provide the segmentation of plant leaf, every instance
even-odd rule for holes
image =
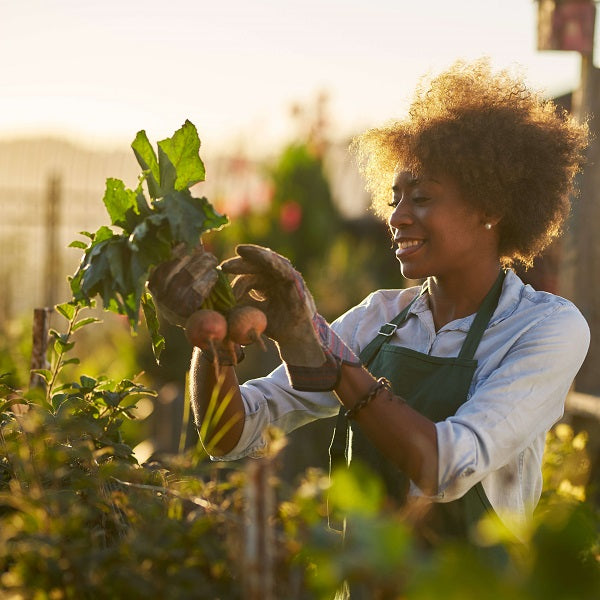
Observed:
[[[126,188],[122,180],[109,177],[106,181],[106,187],[103,201],[111,219],[112,224],[120,227],[129,232],[135,225],[136,220],[134,216],[138,215],[139,221],[139,210],[136,192]]]
[[[193,198],[188,189],[181,191],[175,191],[169,194],[164,198],[156,202],[168,220],[172,233],[172,239],[185,243],[190,250],[198,244],[201,234],[211,229],[217,229],[225,225],[228,221],[226,217],[218,214],[205,198]]]
[[[149,141],[145,131],[141,130],[137,134],[131,145],[137,160],[141,167],[146,173],[146,179],[148,187],[148,193],[153,198],[157,198],[162,196],[160,181],[160,174],[159,167],[155,151]]]
[[[74,342],[64,342],[63,340],[57,339],[54,344],[54,351],[59,354],[61,353],[65,353],[72,349],[74,346]]]
[[[76,307],[71,303],[62,303],[55,306],[56,310],[68,320],[71,320],[75,314]]]
[[[81,375],[80,378],[80,383],[82,388],[89,389],[89,390],[94,389],[97,383],[97,379],[94,378],[86,375]]]
[[[43,378],[47,385],[48,384],[49,384],[52,379],[52,373],[50,370],[46,369],[32,369],[31,372],[36,374]]]
[[[200,141],[196,128],[190,121],[186,120],[183,126],[174,133],[172,137],[158,142],[158,156],[161,187],[164,195],[172,190],[179,191],[186,189],[199,182],[204,181],[205,177],[205,167],[199,155]]]
[[[80,359],[75,357],[68,359],[63,361],[62,364],[64,366],[70,364],[80,364]]]
[[[147,326],[150,334],[154,356],[157,364],[160,364],[160,356],[165,346],[165,340],[160,331],[160,325],[156,309],[151,294],[146,289],[142,297],[142,307]]]
[[[74,323],[72,327],[72,332],[76,331],[82,327],[92,323],[96,323],[101,322],[100,319],[93,317],[89,317],[80,320]]]

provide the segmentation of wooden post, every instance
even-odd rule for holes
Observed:
[[[49,320],[52,309],[46,308],[34,308],[32,344],[32,350],[30,367],[32,370],[37,369],[47,369],[49,365],[47,359]],[[38,375],[32,372],[30,376],[30,387],[45,387],[45,380]]]
[[[273,517],[276,503],[274,489],[272,484],[273,472],[273,460],[270,456],[259,459],[250,459],[247,465],[246,504],[246,514],[244,560],[244,600],[275,600],[275,579],[274,575],[275,559],[275,542]]]
[[[45,229],[44,268],[44,281],[45,285],[44,294],[44,302],[45,306],[55,306],[58,297],[57,288],[61,275],[59,239],[60,219],[61,181],[59,175],[53,175],[49,178],[46,198],[45,215],[44,225]]]
[[[581,80],[580,86],[573,98],[573,113],[581,121],[587,120],[590,130],[591,138],[583,173],[578,178],[580,196],[574,203],[572,214],[567,231],[561,294],[570,298],[579,308],[587,320],[592,332],[590,347],[587,357],[576,379],[576,389],[584,393],[600,395],[600,371],[598,367],[600,360],[600,340],[598,336],[600,329],[600,237],[597,230],[600,223],[600,151],[600,121],[598,116],[600,112],[600,70],[593,66],[593,54],[582,55]]]

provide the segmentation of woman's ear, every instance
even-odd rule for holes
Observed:
[[[496,226],[498,225],[501,220],[501,216],[484,216],[483,221],[482,219],[482,224],[486,229],[490,230]]]

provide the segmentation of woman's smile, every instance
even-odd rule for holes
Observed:
[[[424,240],[417,239],[403,238],[393,240],[397,243],[396,257],[400,260],[406,257],[415,253],[425,244]]]

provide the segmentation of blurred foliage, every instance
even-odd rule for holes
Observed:
[[[81,319],[78,306],[64,304],[57,308],[68,322],[64,332],[53,330],[48,369],[38,371],[46,385],[20,390],[11,384],[18,377],[3,375],[0,385],[0,571],[3,598],[133,598],[154,597],[184,599],[240,596],[228,566],[239,534],[236,518],[239,484],[234,487],[207,460],[201,447],[166,465],[155,463],[140,465],[123,426],[136,418],[136,406],[156,392],[139,382],[128,379],[112,380],[105,376],[80,375],[72,379],[67,376],[79,360],[73,356],[73,335],[80,336],[92,323],[91,318]],[[213,515],[210,510],[214,502],[218,509]]]
[[[318,598],[333,598],[343,580],[358,598],[403,598],[418,600],[438,598],[508,600],[579,600],[597,598],[600,587],[600,508],[585,501],[585,491],[570,492],[589,474],[585,453],[585,433],[576,434],[567,426],[559,423],[548,435],[548,447],[544,462],[544,494],[532,521],[526,525],[511,523],[519,535],[496,517],[489,517],[479,522],[475,544],[448,542],[431,551],[424,552],[412,535],[408,511],[392,510],[386,505],[380,481],[358,463],[333,474],[331,487],[327,477],[317,470],[308,471],[290,500],[279,505],[286,533],[297,545],[295,558],[303,564],[308,585]],[[345,542],[324,525],[328,511],[343,511],[348,519]]]
[[[18,319],[0,322],[0,374],[5,374],[4,380],[6,384],[19,388],[25,387],[29,381],[29,364],[32,347],[32,324],[31,319],[24,316]]]
[[[31,320],[1,324],[0,348],[0,597],[17,600],[151,598],[178,599],[245,599],[243,552],[247,523],[247,462],[211,463],[200,443],[176,444],[176,451],[142,458],[138,445],[154,433],[146,406],[154,404],[154,420],[162,423],[178,413],[184,434],[190,415],[166,402],[179,396],[189,363],[190,350],[178,328],[165,329],[167,345],[159,367],[155,365],[146,331],[132,338],[126,321],[107,314],[82,317],[80,305],[65,303],[53,317],[61,323],[52,330],[48,369],[39,372],[45,386],[30,388]],[[341,598],[343,587],[351,586],[354,596],[372,600],[454,598],[529,600],[583,600],[597,598],[600,587],[600,510],[590,500],[590,460],[586,450],[587,435],[561,423],[548,434],[543,470],[544,490],[532,523],[525,525],[489,518],[478,524],[476,544],[446,543],[425,553],[413,535],[410,514],[389,507],[380,481],[358,463],[334,473],[331,481],[322,469],[308,468],[293,482],[280,474],[268,482],[278,495],[273,517],[276,597],[297,600]],[[310,140],[290,145],[267,171],[273,186],[273,201],[265,210],[240,214],[226,229],[207,238],[207,244],[221,259],[231,254],[237,242],[261,243],[287,255],[302,271],[322,313],[331,320],[375,289],[403,284],[384,223],[369,217],[352,221],[342,218],[332,201],[318,146]],[[250,347],[239,374],[243,381],[278,363],[272,346],[264,356]],[[269,458],[282,468],[285,451],[305,457],[322,443],[312,433]],[[339,525],[343,515],[348,523],[345,538],[329,525],[329,514],[336,516],[331,525]],[[507,560],[491,560],[499,548]],[[508,523],[520,533],[518,542]]]
[[[141,463],[136,456],[126,424],[136,421],[136,406],[156,393],[140,381],[83,374],[74,354],[75,347],[104,326],[83,319],[78,307],[63,304],[59,313],[67,322],[64,333],[53,329],[48,369],[40,373],[47,387],[15,388],[11,382],[28,379],[26,373],[5,375],[0,380],[0,580],[3,598],[36,599],[171,598],[233,599],[246,597],[242,550],[246,527],[247,477],[244,461],[226,465],[208,461],[201,444],[182,452]],[[504,524],[493,518],[480,522],[476,545],[446,543],[425,553],[412,534],[410,516],[387,505],[381,482],[358,463],[334,473],[332,480],[320,469],[308,469],[296,486],[273,478],[269,485],[278,492],[273,519],[275,597],[299,600],[332,598],[344,585],[370,599],[403,598],[421,600],[441,597],[540,600],[595,599],[600,585],[600,513],[586,498],[589,473],[585,434],[560,423],[549,434],[544,463],[544,492],[533,522],[519,530],[519,543]],[[347,518],[346,539],[328,525],[328,512]],[[495,548],[502,548],[509,560],[501,563],[490,559]]]

